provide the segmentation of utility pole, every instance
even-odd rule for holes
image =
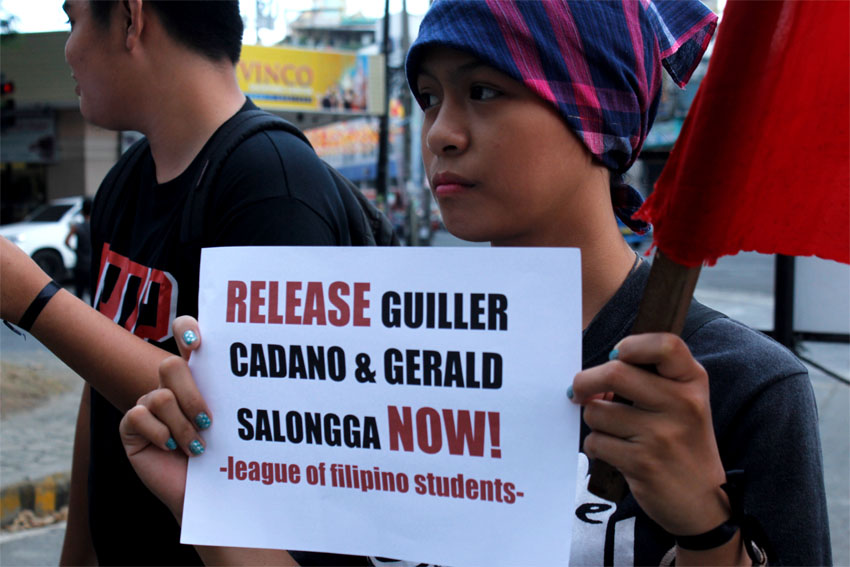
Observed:
[[[418,194],[412,194],[407,191],[413,168],[411,146],[412,142],[411,135],[412,113],[411,94],[409,88],[401,88],[400,97],[404,113],[404,119],[402,155],[402,168],[399,174],[405,186],[405,195],[410,201],[408,209],[408,241],[411,246],[420,246],[418,207],[419,203]],[[399,76],[404,81],[404,56],[408,52],[410,45],[409,20],[407,5],[407,0],[402,0],[401,21],[401,51],[403,55],[401,65],[398,70]]]
[[[378,206],[383,212],[388,213],[386,205],[387,201],[387,171],[389,143],[389,100],[392,74],[389,63],[390,55],[389,20],[390,0],[385,0],[385,10],[383,22],[383,41],[382,50],[384,57],[384,92],[383,107],[379,123],[379,142],[376,185],[377,201]]]

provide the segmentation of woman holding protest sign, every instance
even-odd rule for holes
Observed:
[[[736,565],[757,563],[827,564],[831,562],[815,404],[805,368],[781,346],[736,322],[705,308],[696,307],[686,326],[685,339],[664,333],[628,336],[649,270],[622,239],[615,214],[637,231],[647,228],[630,218],[641,202],[638,194],[620,179],[636,158],[651,125],[659,102],[662,65],[680,86],[685,84],[707,45],[717,19],[698,2],[533,2],[440,0],[433,5],[408,56],[406,76],[425,115],[421,142],[426,171],[447,228],[458,237],[503,246],[568,246],[582,249],[583,371],[565,385],[568,399],[585,407],[580,470],[586,473],[588,457],[605,460],[623,472],[630,492],[619,504],[591,495],[581,474],[576,501],[571,564],[669,564]],[[181,448],[200,439],[190,416],[206,409],[185,363],[175,357],[162,366],[163,389],[147,395],[122,421],[123,440],[132,464],[152,483],[168,480],[151,473],[166,459],[180,469],[187,458],[166,451],[172,435]],[[175,324],[175,336],[189,337],[181,346],[184,356],[199,345],[197,323],[183,318]],[[179,517],[183,486],[152,486]],[[632,407],[610,401],[614,393],[635,402]],[[295,555],[298,561],[311,562],[309,555]]]

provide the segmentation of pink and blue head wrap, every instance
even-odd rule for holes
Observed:
[[[426,15],[407,57],[406,72],[410,88],[417,97],[416,80],[424,52],[431,46],[449,47],[469,53],[525,85],[542,98],[555,106],[566,123],[597,160],[618,176],[634,163],[655,117],[660,97],[662,65],[680,88],[686,84],[701,58],[716,27],[717,16],[696,0],[437,0]],[[638,232],[644,232],[649,226],[630,218],[642,201],[640,194],[628,185],[616,184],[612,186],[615,211],[626,224]]]

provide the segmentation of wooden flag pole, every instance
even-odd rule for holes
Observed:
[[[700,266],[690,268],[672,261],[657,248],[635,321],[630,334],[657,332],[669,332],[679,335],[682,331],[700,271]],[[607,462],[596,459],[591,462],[588,489],[593,494],[613,502],[620,502],[626,493],[626,482],[621,473]],[[618,402],[632,403],[622,398],[615,397]]]
[[[850,205],[850,131],[850,105],[848,22],[849,2],[730,2],[725,8],[709,66],[656,186],[636,216],[653,224],[654,241],[658,250],[632,333],[663,331],[680,333],[699,271],[672,263],[669,259],[697,266],[743,250],[792,256],[815,256],[850,264],[850,245],[846,227]],[[601,464],[591,463],[590,492],[615,501],[625,495],[626,485],[617,470],[606,476]],[[776,325],[788,343],[793,342],[792,320]],[[818,85],[818,100],[812,103],[811,85]]]

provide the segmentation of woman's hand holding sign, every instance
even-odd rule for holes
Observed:
[[[162,361],[159,369],[160,387],[142,396],[134,407],[126,413],[120,424],[120,433],[129,461],[140,478],[151,491],[166,504],[178,521],[182,521],[188,457],[203,455],[204,447],[200,432],[211,427],[211,413],[197,387],[187,364],[193,351],[201,346],[197,319],[187,316],[175,318],[173,329],[181,356],[173,356]],[[297,565],[287,551],[249,548],[194,546],[206,565]]]
[[[728,498],[720,487],[725,481],[725,474],[713,431],[707,374],[678,336],[664,333],[632,335],[619,343],[612,352],[608,363],[583,371],[574,378],[571,400],[584,406],[584,420],[592,431],[584,441],[584,449],[589,458],[600,458],[618,468],[627,479],[631,492],[648,515],[670,533],[678,535],[701,534],[726,521],[730,515]],[[630,405],[610,401],[610,392],[634,402]],[[648,371],[646,367],[655,367],[656,372]]]
[[[181,521],[188,457],[202,454],[205,448],[199,432],[211,426],[210,412],[196,386],[187,364],[192,352],[200,346],[200,335],[197,322],[194,318],[183,316],[174,321],[173,330],[182,357],[172,356],[162,361],[159,372],[160,387],[142,396],[134,407],[127,412],[120,425],[121,438],[130,462],[147,487],[168,506],[177,519]]]

